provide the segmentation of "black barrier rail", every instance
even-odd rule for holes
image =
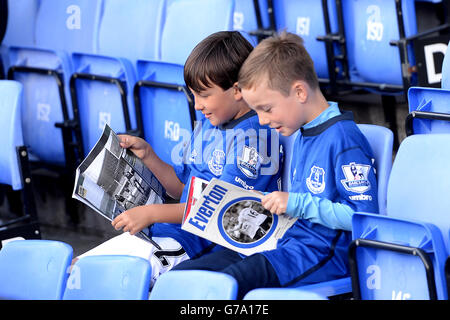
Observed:
[[[10,239],[11,238],[20,236],[26,239],[41,239],[41,234],[38,219],[35,200],[32,185],[32,180],[28,157],[28,152],[26,146],[16,147],[17,158],[19,165],[20,173],[23,186],[21,192],[23,207],[24,211],[24,215],[18,218],[8,220],[0,224],[0,240]]]
[[[413,120],[417,118],[418,119],[439,120],[446,121],[450,121],[450,114],[436,112],[418,111],[412,111],[412,112],[408,114],[405,121],[405,125],[406,135],[409,136],[414,134]]]
[[[425,269],[428,287],[428,291],[430,300],[437,300],[437,295],[434,271],[432,262],[427,253],[420,248],[379,241],[366,239],[357,239],[352,241],[349,247],[349,264],[352,281],[353,298],[360,300],[361,296],[360,282],[356,254],[356,249],[359,247],[365,247],[401,253],[404,254],[416,256],[421,259]]]
[[[145,130],[145,126],[143,125],[142,112],[142,103],[141,99],[140,94],[141,89],[146,87],[149,88],[158,88],[170,90],[178,92],[183,92],[186,98],[188,105],[191,123],[191,128],[193,131],[196,119],[196,115],[194,105],[194,100],[186,86],[155,81],[143,80],[139,80],[135,85],[133,90],[133,94],[136,108],[136,113],[138,121],[140,125],[142,137],[144,137]]]

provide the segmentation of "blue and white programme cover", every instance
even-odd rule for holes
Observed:
[[[183,222],[182,229],[245,255],[250,255],[257,252],[275,249],[278,241],[297,219],[289,216],[272,214],[261,205],[262,193],[247,190],[234,185],[214,178],[209,183],[203,191],[200,197],[189,211]]]

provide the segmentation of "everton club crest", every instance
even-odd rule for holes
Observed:
[[[324,169],[316,166],[312,166],[310,176],[306,179],[306,183],[308,188],[312,193],[317,194],[321,193],[324,191],[325,187],[325,173]]]
[[[208,161],[208,165],[209,169],[214,175],[219,176],[221,175],[224,167],[225,161],[225,155],[224,151],[219,149],[215,149],[212,153],[210,160]]]
[[[239,169],[248,177],[252,179],[256,179],[258,175],[258,171],[261,164],[262,158],[257,152],[256,148],[250,147],[244,145],[243,149],[242,156],[237,158]]]
[[[363,193],[369,190],[371,186],[368,177],[369,171],[372,166],[368,165],[357,164],[354,162],[352,162],[348,165],[343,165],[342,169],[346,179],[341,180],[341,182],[347,191],[358,193]]]

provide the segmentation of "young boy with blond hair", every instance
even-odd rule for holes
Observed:
[[[368,142],[357,126],[350,112],[341,112],[335,102],[328,102],[321,92],[312,61],[299,36],[284,32],[282,34],[265,39],[251,53],[240,70],[239,83],[244,99],[257,114],[261,125],[268,125],[286,137],[300,130],[293,147],[294,152],[291,164],[291,187],[289,192],[273,192],[264,196],[262,203],[265,208],[275,214],[286,214],[299,218],[277,243],[278,248],[244,257],[229,250],[214,253],[179,264],[174,270],[191,269],[203,269],[223,272],[231,275],[239,282],[238,298],[242,298],[250,290],[261,287],[286,287],[320,282],[348,276],[347,249],[351,239],[351,216],[356,211],[378,213],[376,173],[373,154]],[[356,167],[358,175],[352,174]]]

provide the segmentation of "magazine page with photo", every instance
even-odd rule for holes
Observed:
[[[150,170],[130,150],[120,147],[120,140],[114,131],[106,124],[102,134],[99,140],[77,169],[74,189],[72,196],[90,207],[105,218],[111,221],[117,216],[128,209],[146,204],[163,203],[165,190]],[[137,236],[154,243],[142,230]]]

